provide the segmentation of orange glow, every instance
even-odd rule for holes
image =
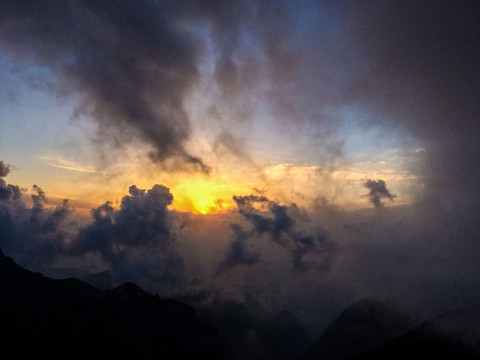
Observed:
[[[230,168],[229,164],[218,164],[218,169],[209,175],[187,173],[166,173],[143,164],[135,166],[132,162],[114,168],[123,176],[115,176],[107,169],[100,173],[93,171],[91,166],[82,166],[67,160],[55,158],[55,163],[49,158],[43,158],[49,161],[44,172],[29,172],[21,170],[10,173],[7,181],[27,189],[31,187],[30,179],[36,177],[36,182],[46,193],[51,207],[60,204],[66,197],[76,213],[89,216],[91,208],[95,208],[106,201],[111,201],[114,207],[120,206],[121,199],[128,194],[129,187],[134,184],[140,189],[149,190],[154,184],[162,184],[169,188],[174,198],[170,209],[202,215],[228,212],[237,207],[232,198],[235,195],[262,194],[270,199],[286,204],[294,202],[300,207],[307,208],[318,205],[318,199],[327,199],[329,204],[339,206],[346,210],[352,210],[371,206],[365,196],[366,191],[363,185],[366,179],[384,179],[397,197],[394,204],[405,204],[411,201],[410,195],[422,190],[414,173],[395,168],[395,158],[390,162],[373,162],[353,163],[346,167],[329,170],[317,165],[289,163],[260,164],[248,171]],[[23,198],[29,199],[27,192]]]
[[[231,208],[233,204],[232,196],[236,194],[246,194],[252,190],[244,185],[230,183],[228,178],[210,178],[207,180],[200,177],[192,177],[187,179],[185,178],[174,186],[171,189],[174,196],[174,200],[172,207],[177,210],[197,213],[201,214],[216,213],[225,211]]]

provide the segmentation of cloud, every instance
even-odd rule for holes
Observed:
[[[45,208],[46,198],[44,191],[39,187],[35,185],[32,190],[33,207],[28,207],[23,200],[21,192],[17,186],[9,184],[5,186],[4,180],[0,178],[0,225],[2,232],[0,239],[0,248],[12,256],[23,266],[37,270],[58,258],[58,254],[62,254],[67,243],[74,236],[78,226],[74,217],[72,217],[73,211],[66,200],[61,205],[51,209]]]
[[[225,153],[229,154],[238,159],[242,160],[248,164],[254,165],[254,162],[252,158],[249,154],[244,141],[237,139],[231,132],[225,131],[221,131],[215,138],[213,145],[213,150],[217,155],[221,156]]]
[[[10,171],[10,166],[2,161],[0,161],[0,201],[17,200],[21,198],[21,191],[19,187],[15,185],[7,184],[5,180],[1,178],[6,177]]]
[[[311,138],[322,143],[317,156],[331,162],[342,154],[342,142],[334,135],[336,126],[318,101],[319,95],[325,99],[332,97],[330,93],[318,94],[318,82],[324,91],[332,81],[316,64],[331,52],[322,50],[322,56],[307,50],[309,46],[320,43],[330,51],[332,47],[323,38],[322,29],[314,28],[309,37],[297,30],[304,27],[291,14],[293,6],[273,1],[256,1],[239,4],[234,1],[190,1],[188,7],[175,2],[125,1],[120,4],[82,0],[57,4],[28,2],[23,4],[10,0],[2,2],[0,9],[0,46],[3,53],[13,57],[18,64],[47,68],[53,75],[49,82],[58,94],[71,96],[77,107],[75,114],[81,119],[90,118],[96,122],[98,132],[94,142],[100,146],[124,147],[130,143],[146,145],[150,149],[149,158],[169,170],[192,170],[208,173],[211,167],[189,149],[192,130],[191,121],[195,114],[189,113],[193,93],[200,93],[210,112],[217,114],[221,124],[220,129],[228,129],[231,135],[223,134],[214,141],[219,146],[226,148],[235,156],[251,161],[250,155],[238,144],[226,143],[227,137],[239,138],[236,133],[238,123],[252,121],[263,111],[267,110],[278,125],[286,126],[292,133],[306,125]],[[322,10],[305,3],[300,8],[318,13]]]
[[[344,93],[345,98],[362,106],[370,115],[369,124],[384,128],[386,133],[404,131],[418,141],[425,150],[425,159],[420,172],[427,189],[425,193],[429,201],[436,201],[438,206],[457,206],[461,203],[472,203],[478,196],[480,188],[474,180],[480,173],[479,168],[473,165],[480,154],[478,144],[480,133],[478,100],[480,96],[480,70],[476,63],[480,53],[478,19],[480,9],[477,3],[469,1],[448,2],[424,1],[418,3],[414,1],[367,1],[341,5],[341,20],[349,24],[345,36],[352,42],[351,51],[357,53],[357,78],[349,84]]]
[[[0,179],[0,200],[7,200],[11,199],[15,200],[21,198],[21,191],[19,187],[15,185],[8,184],[2,179]]]
[[[47,202],[46,193],[39,187],[37,185],[33,185],[31,197],[34,205],[34,207],[40,208],[44,205],[42,204]]]
[[[24,62],[28,60],[49,68],[60,77],[59,93],[73,92],[83,99],[78,104],[80,110],[96,120],[100,139],[114,139],[118,145],[123,145],[131,139],[139,138],[151,147],[149,157],[158,163],[173,158],[178,159],[176,165],[208,173],[209,168],[198,158],[188,153],[184,145],[190,134],[190,124],[183,106],[183,98],[198,77],[196,63],[196,42],[191,32],[183,30],[174,15],[177,9],[173,6],[150,1],[113,3],[85,1],[54,3],[19,3],[15,1],[5,1],[0,8],[0,34],[2,49]]]
[[[2,161],[0,161],[0,177],[5,177],[9,174],[10,170],[10,168],[8,164],[6,164]]]
[[[292,271],[297,272],[305,272],[309,269],[310,265],[303,260],[309,254],[324,254],[320,261],[325,270],[328,270],[328,265],[335,252],[336,247],[325,231],[317,229],[317,232],[310,233],[305,230],[305,222],[309,222],[308,216],[304,213],[294,204],[289,206],[281,205],[274,201],[270,200],[264,196],[250,195],[246,196],[234,196],[233,198],[237,205],[239,213],[253,226],[249,238],[254,239],[261,235],[265,235],[270,239],[283,248],[288,251],[292,259]],[[246,241],[246,233],[242,231],[242,243]],[[256,205],[260,205],[260,209],[255,208]],[[232,244],[239,241],[237,238]]]
[[[5,201],[10,199],[15,200],[20,199],[21,197],[21,191],[19,187],[15,185],[7,184],[5,180],[1,178],[0,179],[0,202],[1,200]]]
[[[234,233],[234,240],[232,240],[228,248],[228,250],[224,260],[218,267],[216,273],[218,275],[231,268],[237,265],[246,265],[251,266],[258,262],[260,258],[260,254],[257,252],[252,252],[247,249],[247,241],[251,235],[251,234],[243,230],[241,226],[237,224],[232,224],[231,228]]]
[[[173,197],[168,188],[161,185],[155,185],[149,190],[140,189],[133,185],[129,188],[129,195],[123,197],[119,209],[114,209],[110,201],[92,210],[93,221],[86,226],[81,228],[69,251],[71,255],[84,256],[89,253],[101,255],[102,259],[113,269],[116,281],[136,281],[151,288],[151,282],[171,284],[177,282],[181,282],[185,266],[182,257],[174,250],[175,235],[172,231],[172,216],[168,207],[173,202]]]
[[[157,185],[145,190],[132,185],[117,208],[108,202],[92,210],[90,219],[79,219],[66,201],[58,207],[48,207],[47,195],[38,185],[32,188],[32,205],[27,205],[16,186],[4,183],[3,177],[0,181],[0,189],[7,189],[9,195],[0,198],[0,248],[22,265],[37,271],[61,264],[84,270],[93,263],[97,270],[112,269],[115,282],[133,281],[163,296],[187,292],[189,279],[200,278],[203,285],[199,285],[196,292],[213,290],[216,299],[243,301],[247,291],[266,309],[288,308],[319,331],[341,308],[362,297],[397,299],[404,304],[430,313],[474,304],[480,293],[473,285],[478,274],[478,208],[460,208],[453,214],[441,208],[430,207],[423,203],[391,208],[388,212],[366,210],[347,212],[326,203],[318,203],[316,209],[305,210],[293,204],[284,205],[261,194],[235,197],[236,211],[204,216],[188,215],[168,209],[174,198],[167,187]],[[380,203],[388,189],[378,181],[372,181]]]
[[[49,166],[62,169],[86,173],[99,173],[100,171],[92,167],[83,165],[58,157],[41,156],[40,159],[44,161]]]
[[[388,189],[387,189],[385,181],[380,179],[378,180],[373,180],[369,179],[363,184],[370,192],[366,195],[370,201],[375,207],[375,208],[379,208],[383,206],[382,200],[387,199],[391,201],[396,197],[393,193],[392,195]]]
[[[162,291],[174,284],[181,286],[185,270],[185,266],[182,256],[175,249],[175,214],[167,208],[174,199],[168,188],[157,184],[148,190],[139,189],[134,185],[130,187],[129,194],[122,199],[119,210],[115,208],[108,202],[92,210],[90,219],[79,218],[66,200],[59,206],[49,207],[46,193],[37,185],[33,186],[31,191],[32,205],[27,205],[18,186],[10,185],[0,178],[0,248],[24,267],[38,271],[57,266],[68,266],[85,270],[85,267],[98,271],[106,268],[112,268],[115,282],[134,281],[150,289]]]

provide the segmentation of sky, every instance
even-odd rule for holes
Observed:
[[[480,5],[474,1],[237,1],[3,1],[0,7],[0,248],[25,267],[45,271],[60,267],[92,272],[110,269],[116,282],[133,281],[164,296],[192,292],[244,301],[252,298],[265,309],[288,308],[313,328],[320,328],[337,310],[362,297],[394,299],[417,311],[433,312],[478,303],[480,292],[474,285],[479,274],[479,155]]]

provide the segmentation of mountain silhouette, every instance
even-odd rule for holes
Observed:
[[[309,351],[302,358],[302,360],[311,360],[315,359],[330,360],[344,359],[359,354],[373,350],[384,344],[405,333],[414,326],[414,322],[410,316],[402,312],[394,304],[368,299],[364,299],[350,306],[341,313],[325,330]]]
[[[190,304],[194,304],[200,317],[213,327],[218,330],[222,337],[231,347],[231,351],[226,358],[237,360],[295,360],[313,344],[313,340],[304,327],[301,321],[290,312],[285,310],[275,313],[270,312],[258,304],[246,304],[241,302],[216,298],[211,301],[195,303],[190,295]],[[189,302],[188,298],[183,300]]]
[[[163,300],[144,291],[139,287],[131,283],[126,283],[112,290],[102,291],[78,279],[54,280],[24,269],[3,254],[0,249],[0,329],[2,333],[0,347],[2,358],[9,359],[216,359],[222,358],[222,353],[228,346],[221,342],[217,332],[198,318],[193,308],[174,300]]]
[[[163,300],[132,283],[127,282],[113,289],[101,290],[75,278],[55,280],[22,268],[0,251],[0,355],[6,359],[150,359],[295,359],[311,342],[301,323],[292,313],[285,311],[264,318],[253,314],[244,304],[229,302],[215,304],[202,310],[202,314],[220,333],[198,317],[195,308],[173,299]],[[480,306],[441,314],[419,324],[391,303],[365,299],[348,307],[329,325],[311,348],[302,356],[300,360],[335,360],[424,359],[428,357],[456,359],[480,359]]]
[[[99,272],[95,273],[81,276],[79,279],[99,289],[105,290],[110,289],[112,288],[113,280],[113,272],[110,270],[106,270]]]
[[[436,359],[480,359],[480,306],[445,313],[434,317],[422,323],[403,335],[397,338],[372,352],[353,358],[357,360],[398,359],[424,359],[428,357]]]
[[[276,360],[287,359],[292,359],[296,358],[307,349],[313,342],[309,335],[307,333],[299,319],[294,316],[290,311],[282,310],[267,321],[264,322],[262,328],[258,332],[266,347],[272,355],[271,358]]]

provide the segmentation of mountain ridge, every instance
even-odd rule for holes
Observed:
[[[480,304],[469,308],[452,311],[440,314],[422,322],[406,333],[399,337],[373,351],[359,356],[354,357],[350,360],[374,360],[387,358],[392,359],[423,359],[427,356],[439,358],[462,359],[480,359]]]
[[[114,358],[125,359],[129,358],[144,359],[219,359],[227,346],[220,341],[217,332],[198,318],[193,308],[174,300],[162,300],[156,296],[149,294],[136,285],[127,283],[109,291],[102,291],[80,280],[74,278],[55,280],[22,268],[0,251],[0,292],[1,318],[0,327],[4,335],[1,339],[2,354],[8,359],[44,358],[55,359]]]
[[[315,359],[330,360],[337,360],[346,358],[361,353],[373,350],[404,333],[414,326],[414,320],[392,303],[384,302],[371,299],[363,299],[346,308],[341,314],[330,323],[315,343],[302,358],[302,360],[311,360]]]
[[[74,278],[55,280],[25,269],[3,254],[0,248],[0,331],[4,334],[0,339],[1,355],[9,359],[102,359],[107,358],[130,359],[295,359],[297,352],[307,345],[307,337],[299,320],[291,312],[281,311],[266,321],[256,317],[242,304],[219,304],[209,309],[216,318],[216,330],[200,318],[195,308],[175,299],[162,299],[145,291],[136,284],[127,282],[108,290],[101,290],[81,280]],[[480,359],[480,305],[464,309],[443,313],[421,322],[402,311],[394,303],[363,299],[349,306],[330,323],[315,343],[300,359],[305,360],[336,360],[423,359],[428,356],[461,359]],[[231,340],[238,336],[248,343],[232,345]]]

